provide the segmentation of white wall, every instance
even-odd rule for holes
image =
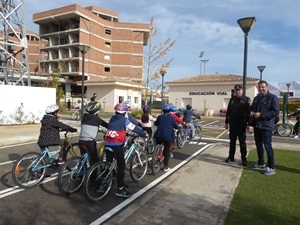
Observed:
[[[45,112],[46,107],[51,104],[56,104],[56,88],[46,88],[36,87],[22,86],[4,85],[0,85],[0,124],[18,124],[35,123],[39,123],[41,119]]]

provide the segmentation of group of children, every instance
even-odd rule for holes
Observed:
[[[157,128],[154,134],[154,138],[157,144],[164,144],[164,166],[163,170],[166,172],[170,170],[169,164],[170,154],[170,148],[175,139],[174,129],[180,129],[178,124],[182,124],[190,125],[193,131],[192,123],[190,124],[192,116],[200,118],[198,114],[193,113],[190,105],[187,105],[182,121],[175,113],[177,110],[175,106],[171,105],[164,105],[162,109],[163,114],[158,116],[156,120],[149,114],[150,107],[146,105],[143,108],[143,112],[140,123],[128,112],[127,104],[119,103],[114,107],[115,113],[111,118],[108,123],[100,118],[98,115],[101,105],[93,99],[85,108],[86,113],[83,115],[82,120],[79,138],[79,148],[87,148],[91,157],[90,163],[93,164],[99,161],[97,150],[96,138],[99,130],[99,125],[107,128],[105,139],[105,147],[109,147],[110,151],[106,150],[106,161],[111,163],[115,157],[117,161],[117,181],[118,187],[116,195],[120,197],[129,197],[130,193],[126,190],[127,186],[124,182],[125,174],[124,147],[126,136],[126,132],[128,129],[143,137],[152,137],[152,127],[153,123]],[[46,108],[46,113],[41,121],[42,124],[38,141],[38,144],[42,150],[45,146],[56,145],[62,145],[59,133],[60,131],[65,130],[76,133],[77,129],[58,121],[58,115],[59,107],[56,105],[51,105]],[[66,159],[66,153],[62,151],[60,154],[59,164],[63,164]]]

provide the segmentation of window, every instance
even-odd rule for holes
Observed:
[[[110,55],[109,54],[105,54],[104,57],[105,60],[110,60]]]
[[[104,72],[110,72],[110,68],[109,67],[105,67],[104,70]]]
[[[109,29],[105,29],[105,34],[111,35],[111,30]]]
[[[105,42],[105,47],[111,48],[109,47],[111,47],[111,43],[109,42]]]

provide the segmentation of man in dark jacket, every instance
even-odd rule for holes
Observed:
[[[278,99],[276,95],[270,93],[268,89],[268,83],[265,81],[260,81],[258,84],[258,88],[259,94],[254,98],[252,106],[250,115],[253,120],[252,124],[251,124],[254,128],[254,135],[258,158],[258,163],[250,167],[253,169],[265,169],[264,158],[264,148],[266,149],[268,160],[268,167],[264,173],[266,175],[272,175],[276,173],[275,168],[274,156],[274,152],[272,146],[272,132],[274,129],[275,124],[275,120],[279,115],[279,103]]]
[[[240,85],[234,85],[234,91],[235,91],[230,100],[227,109],[226,117],[225,122],[225,128],[229,130],[230,146],[229,151],[229,155],[225,162],[230,162],[234,161],[234,157],[236,150],[236,141],[238,136],[240,147],[241,157],[243,166],[247,166],[247,157],[246,134],[246,130],[248,126],[250,114],[250,98],[244,95],[243,94],[243,87]]]

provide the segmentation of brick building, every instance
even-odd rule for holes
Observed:
[[[74,4],[38,13],[33,15],[33,22],[39,25],[39,35],[41,39],[40,46],[41,55],[39,62],[39,79],[53,73],[59,73],[61,77],[66,95],[66,100],[81,93],[82,65],[82,56],[78,49],[78,45],[84,45],[90,47],[85,56],[84,65],[84,79],[91,86],[98,85],[101,80],[116,77],[125,84],[134,81],[143,81],[143,70],[144,48],[147,44],[150,26],[149,24],[119,22],[118,13],[94,6],[84,7]],[[134,90],[135,94],[139,95],[137,101],[141,101],[140,88]],[[104,98],[104,93],[100,93],[96,88],[99,97]],[[112,103],[116,103],[119,99],[115,98]],[[123,96],[126,101],[129,96]],[[111,96],[106,99],[112,99]],[[100,101],[104,99],[98,99]]]

